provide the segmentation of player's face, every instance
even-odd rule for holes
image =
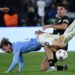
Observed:
[[[5,52],[10,53],[11,53],[12,49],[10,44],[6,45],[3,45],[3,48],[2,48]]]
[[[66,15],[67,11],[64,7],[60,6],[58,6],[57,9],[57,15],[60,17],[62,17]]]

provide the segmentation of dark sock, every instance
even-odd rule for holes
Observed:
[[[57,64],[57,69],[58,71],[62,71],[64,67],[62,66],[58,66]]]
[[[55,60],[51,59],[49,61],[48,59],[49,65],[50,66],[54,66],[54,61]]]

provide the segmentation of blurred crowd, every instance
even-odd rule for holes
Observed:
[[[40,21],[41,23],[41,18],[39,16],[37,12],[38,12],[37,1],[39,0],[0,0],[0,5],[1,9],[3,7],[8,7],[9,9],[9,11],[7,12],[0,11],[0,27],[14,27],[21,26],[19,27],[28,26],[41,26]],[[75,0],[44,0],[46,4],[45,10],[44,23],[45,24],[54,23],[56,15],[56,7],[59,3],[63,3],[63,4],[67,5],[68,9],[68,13],[69,12],[75,13],[75,8],[74,10],[75,6]]]

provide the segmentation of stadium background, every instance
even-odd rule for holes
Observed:
[[[35,26],[41,26],[40,23],[41,19],[40,21],[40,15],[39,17],[38,12],[37,1],[39,0],[0,0],[0,7],[8,7],[10,9],[9,12],[4,12],[0,11],[0,18],[1,16],[0,21],[0,27],[11,27],[16,26],[16,27],[20,26],[20,27]],[[60,3],[66,4],[68,8],[68,14],[67,15],[71,18],[75,18],[75,8],[74,10],[75,6],[75,0],[42,0],[45,1],[46,5],[45,9],[44,24],[47,24],[54,23],[54,22],[56,15],[56,6]],[[18,21],[17,25],[8,25],[10,26],[6,25],[6,21],[5,23],[6,20],[4,20],[4,16],[7,14],[13,16],[11,15],[16,14],[18,16],[18,20],[16,21]],[[15,24],[15,21],[14,22]]]

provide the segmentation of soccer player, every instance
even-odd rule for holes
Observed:
[[[74,23],[75,25],[75,19],[74,21],[71,25],[69,28],[68,26],[68,28],[63,35],[59,35],[47,34],[39,31],[37,32],[36,33],[38,37],[36,38],[35,38],[22,42],[11,43],[8,39],[4,38],[1,40],[0,47],[1,49],[8,53],[13,53],[14,54],[12,63],[9,68],[6,72],[7,73],[8,73],[13,70],[16,65],[16,63],[17,65],[19,61],[19,72],[23,71],[22,70],[23,64],[24,62],[22,54],[25,53],[33,51],[37,51],[41,49],[40,48],[44,46],[46,47],[49,46],[47,47],[51,46],[58,47],[62,47],[67,46],[65,45],[69,42],[68,41],[72,39],[72,38],[75,34],[75,30],[74,27],[75,29]]]
[[[64,4],[58,4],[57,9],[57,15],[56,20],[54,24],[51,24],[43,26],[43,28],[44,30],[48,28],[53,28],[54,30],[53,29],[53,34],[58,34],[62,35],[65,31],[66,29],[70,24],[70,19],[66,16],[68,9],[67,11],[67,6]],[[59,60],[56,59],[55,52],[53,50],[54,61],[53,59],[54,63],[54,64]],[[45,61],[45,58],[42,64],[43,66],[44,62],[45,62],[49,63],[48,62],[50,63],[52,60],[50,61],[51,60],[47,61],[48,60]],[[67,52],[68,46],[68,45],[63,48],[62,49],[66,50]],[[50,46],[50,51],[52,49],[55,50],[56,48],[54,49],[54,46],[53,48],[51,47]],[[58,50],[61,48],[58,48],[56,49]],[[47,48],[46,52],[48,50]],[[51,56],[51,55],[50,54],[50,56]]]
[[[54,58],[56,58],[56,57],[53,57],[53,52],[55,52],[57,50],[57,47],[50,47],[48,48],[47,46],[45,47],[45,51],[47,55],[47,57],[44,58],[44,59],[41,66],[41,70],[45,71],[44,70],[47,70],[49,66],[54,66],[55,64],[54,63],[55,63],[55,59]],[[75,35],[74,31],[75,31],[75,19],[72,24],[67,28],[63,35],[64,36],[65,47],[68,42]],[[64,65],[64,66],[57,66],[57,70],[64,70],[64,68],[67,69],[67,65]],[[62,41],[63,37],[61,38],[61,41],[59,42],[59,45],[61,45],[61,41]],[[58,43],[58,42],[55,42]],[[63,43],[62,46],[63,46]],[[47,57],[49,57],[47,58]],[[48,62],[48,61],[50,61]],[[49,63],[50,62],[50,63]]]
[[[41,46],[41,45],[37,40],[36,38],[32,39],[22,42],[11,43],[8,39],[4,38],[1,40],[0,48],[1,46],[2,50],[3,50],[8,53],[13,53],[14,54],[12,63],[9,68],[6,72],[7,73],[8,73],[13,70],[17,63],[18,64],[19,62],[19,72],[21,72],[23,67],[24,62],[22,54],[25,53],[33,51],[37,51],[40,50]]]

